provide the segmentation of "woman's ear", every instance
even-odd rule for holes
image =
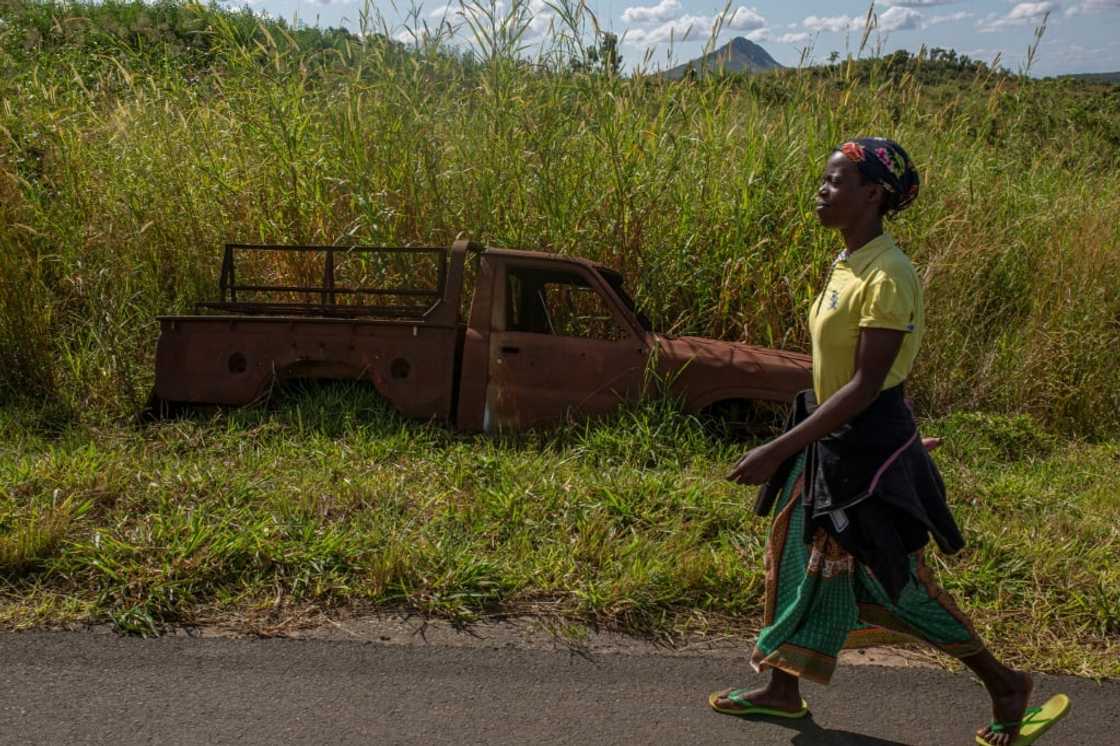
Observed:
[[[884,215],[887,210],[888,196],[886,191],[879,183],[869,182],[868,186],[870,187],[869,191],[868,200],[869,206],[873,207],[880,215]]]

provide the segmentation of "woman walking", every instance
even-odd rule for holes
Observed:
[[[1040,708],[1027,708],[1033,682],[1027,674],[1007,668],[989,653],[968,619],[936,583],[922,555],[930,535],[946,554],[960,550],[965,543],[946,503],[942,481],[923,444],[904,395],[904,385],[919,349],[924,329],[922,288],[913,266],[883,227],[883,219],[905,209],[919,194],[919,178],[908,155],[897,143],[877,137],[844,142],[829,158],[817,196],[816,214],[823,225],[840,230],[845,244],[809,314],[813,363],[813,389],[798,396],[785,434],[745,454],[728,478],[743,484],[765,484],[756,511],[776,514],[767,546],[765,618],[751,661],[757,671],[771,670],[770,683],[756,690],[729,689],[710,695],[710,706],[725,714],[801,717],[809,711],[799,692],[800,678],[828,684],[842,648],[919,638],[956,657],[980,677],[992,699],[994,722],[978,731],[976,741],[987,746],[1016,746],[1031,743],[1068,710],[1068,700],[1060,694]]]

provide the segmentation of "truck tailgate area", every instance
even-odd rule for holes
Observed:
[[[368,380],[402,415],[448,422],[451,418],[458,328],[450,326],[394,321],[290,317],[177,316],[160,318],[161,332],[157,346],[155,396],[163,402],[241,406],[267,397],[274,384],[293,379]]]

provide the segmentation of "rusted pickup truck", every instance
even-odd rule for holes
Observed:
[[[606,413],[651,391],[650,379],[664,381],[689,411],[741,419],[754,401],[784,402],[810,384],[810,359],[806,355],[696,337],[676,337],[655,333],[624,289],[622,277],[612,269],[584,259],[534,252],[492,249],[461,240],[449,248],[392,248],[226,245],[220,280],[221,301],[201,305],[196,315],[161,316],[152,407],[165,414],[184,405],[244,405],[265,399],[276,383],[294,379],[368,380],[388,403],[405,416],[438,421],[462,431],[492,431],[546,425],[574,417]],[[422,281],[402,282],[419,265]]]

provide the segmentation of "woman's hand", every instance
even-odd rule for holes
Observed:
[[[746,485],[764,484],[778,470],[785,458],[784,454],[771,442],[750,451],[738,462],[732,472],[727,476],[727,480]]]

